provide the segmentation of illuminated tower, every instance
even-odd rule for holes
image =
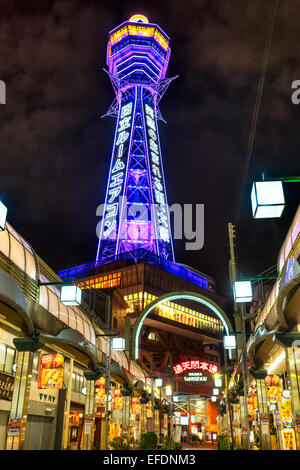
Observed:
[[[157,121],[162,118],[158,107],[158,103],[172,79],[165,78],[170,55],[169,38],[157,25],[149,23],[147,18],[141,15],[135,15],[109,33],[109,40],[107,48],[107,59],[108,71],[116,96],[114,101],[106,114],[117,118],[104,210],[97,253],[97,261],[104,263],[110,262],[126,253],[140,249],[144,252],[150,252],[166,260],[174,261],[174,256],[161,151]]]

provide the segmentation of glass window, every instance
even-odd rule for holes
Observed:
[[[13,370],[13,366],[15,357],[15,349],[13,349],[9,347],[7,347],[6,350],[6,355],[4,371],[10,374],[12,374]]]
[[[59,318],[59,314],[58,299],[56,295],[49,289],[48,288],[49,304],[49,311],[54,315]]]
[[[79,384],[79,387],[78,392],[81,392],[83,387],[83,376],[79,375],[79,382],[78,380]]]
[[[72,373],[72,383],[71,390],[75,391],[76,374],[74,373]]]
[[[11,374],[13,373],[13,366],[15,359],[15,349],[12,348],[2,343],[0,343],[0,371],[3,371],[8,373]]]
[[[2,253],[8,257],[9,257],[9,238],[8,231],[6,230],[0,232],[0,249]]]
[[[41,306],[47,310],[48,310],[48,295],[46,286],[41,286],[40,288],[40,292],[39,303]]]
[[[26,259],[26,274],[33,278],[34,280],[36,277],[36,265],[34,257],[27,249],[25,249]]]
[[[5,363],[6,350],[6,346],[4,344],[0,343],[0,370],[2,371],[4,369]]]
[[[10,239],[11,245],[10,258],[20,269],[24,270],[25,268],[25,258],[24,249],[22,245],[19,241],[17,241],[15,237],[11,236]]]

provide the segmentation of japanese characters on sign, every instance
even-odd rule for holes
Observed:
[[[208,373],[213,374],[217,373],[218,371],[218,366],[215,364],[209,363],[205,361],[199,360],[189,360],[191,361],[186,361],[173,366],[173,370],[175,374],[176,375],[177,375],[186,371],[193,370],[201,370]]]
[[[120,388],[114,388],[113,391],[113,408],[116,409],[123,409],[123,396]]]
[[[0,374],[0,399],[7,400],[12,400],[13,389],[14,383],[14,378],[10,376],[4,374]]]
[[[201,372],[190,372],[184,377],[184,381],[187,382],[206,382],[208,379],[208,377]]]
[[[132,397],[131,402],[131,409],[132,413],[136,415],[139,414],[140,416],[141,412],[141,407],[140,398],[138,397]]]
[[[96,382],[96,404],[105,404],[105,379],[104,377],[100,377]]]
[[[158,209],[155,215],[158,226],[159,238],[166,242],[170,242],[170,233],[167,206],[167,202],[165,198],[163,175],[160,160],[160,153],[158,137],[155,118],[154,109],[146,103],[145,106],[145,114],[147,131],[148,145],[151,167],[151,173],[153,185],[154,201]]]
[[[126,157],[128,153],[130,138],[132,123],[133,102],[129,102],[120,107],[118,127],[117,127],[113,160],[108,188],[106,209],[104,214],[103,231],[102,237],[105,239],[115,239],[119,213],[119,198],[122,194],[125,179]]]

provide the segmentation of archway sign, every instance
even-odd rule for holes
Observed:
[[[214,301],[200,294],[188,291],[177,291],[171,293],[165,294],[150,303],[141,313],[135,323],[132,335],[132,358],[138,361],[139,337],[140,333],[143,323],[144,319],[149,315],[151,311],[161,303],[167,301],[183,299],[195,301],[209,308],[213,312],[217,315],[217,317],[221,320],[226,332],[226,336],[234,333],[234,331],[230,321],[226,314],[221,307],[217,305]]]

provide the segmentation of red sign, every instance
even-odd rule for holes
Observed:
[[[64,366],[64,357],[60,354],[41,354],[38,384],[38,389],[57,389],[62,388],[63,384]]]
[[[204,361],[198,360],[190,360],[192,361],[188,361],[180,363],[174,366],[173,367],[174,373],[177,375],[183,372],[193,370],[201,370],[207,372],[211,374],[214,374],[218,372],[218,367],[216,364],[212,364]]]

